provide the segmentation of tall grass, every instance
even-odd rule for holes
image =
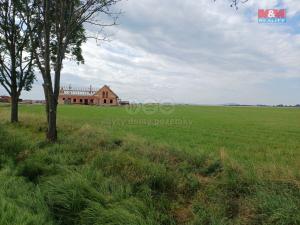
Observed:
[[[118,136],[105,129],[96,127],[91,124],[71,124],[66,120],[60,124],[60,135],[58,144],[50,144],[43,141],[45,126],[42,119],[37,119],[31,115],[23,114],[22,117],[27,119],[19,125],[11,125],[5,122],[0,122],[0,225],[37,225],[41,224],[58,225],[82,225],[107,224],[150,225],[159,224],[170,225],[174,224],[205,225],[247,224],[252,225],[300,225],[300,192],[299,177],[291,175],[287,180],[275,175],[263,177],[261,167],[254,164],[251,170],[235,158],[224,148],[219,155],[201,151],[189,151],[163,143],[156,143],[148,139],[143,139],[135,135]]]

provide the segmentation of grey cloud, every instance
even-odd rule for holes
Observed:
[[[266,99],[271,103],[277,103],[276,94],[273,98],[263,97],[269,93],[273,93],[277,91],[263,88],[269,88],[266,83],[278,78],[300,78],[300,69],[297,62],[300,57],[300,42],[299,35],[290,32],[289,26],[281,25],[257,24],[256,15],[258,7],[272,7],[277,5],[279,1],[251,1],[236,11],[229,7],[227,1],[220,0],[215,3],[208,0],[163,0],[131,0],[123,1],[120,7],[125,13],[120,19],[120,25],[106,31],[114,34],[112,42],[98,44],[93,40],[89,40],[83,47],[86,64],[78,66],[71,62],[66,62],[63,71],[62,83],[86,86],[90,84],[100,85],[108,84],[124,99],[138,99],[142,101],[150,98],[157,99],[172,98],[175,102],[206,103],[240,102],[249,103],[261,103],[262,99]],[[300,99],[300,96],[293,96],[285,101],[296,103],[296,99]],[[294,1],[288,0],[285,7],[298,6]],[[187,98],[183,93],[190,93],[191,97]],[[91,28],[90,32],[97,32]]]

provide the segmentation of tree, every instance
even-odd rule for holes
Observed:
[[[247,2],[249,0],[231,0],[231,2],[232,2],[230,6],[233,7],[235,7],[235,9],[238,9],[238,6],[241,2],[242,4]]]
[[[248,2],[248,0],[228,0],[232,3],[230,3],[230,7],[234,7],[237,11],[238,8],[238,5],[242,3],[242,4]],[[215,3],[217,0],[214,0]]]
[[[0,0],[0,84],[4,87],[11,97],[11,122],[18,122],[18,103],[22,90],[30,91],[35,78],[33,68],[33,58],[30,52],[31,50],[29,34],[27,27],[22,19],[21,14],[24,9],[24,6],[21,0]]]
[[[60,79],[63,66],[63,59],[70,58],[79,62],[83,63],[84,60],[82,55],[81,46],[86,40],[87,36],[85,27],[85,23],[99,27],[110,26],[114,25],[118,14],[113,13],[111,9],[119,0],[25,0],[27,5],[26,12],[26,17],[27,25],[30,31],[30,37],[35,47],[33,53],[44,82],[43,86],[46,102],[46,111],[48,124],[47,139],[51,142],[57,141],[57,127],[56,123],[57,117],[57,109],[60,86]],[[100,24],[99,16],[104,15],[114,19],[111,24]]]

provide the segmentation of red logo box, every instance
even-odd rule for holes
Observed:
[[[286,9],[259,9],[258,12],[258,22],[261,23],[285,23],[286,21]]]

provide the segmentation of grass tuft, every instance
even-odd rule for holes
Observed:
[[[103,224],[120,225],[124,224],[201,225],[300,225],[299,153],[295,150],[299,149],[299,111],[270,109],[202,107],[177,107],[176,115],[186,116],[193,122],[189,128],[159,124],[155,126],[141,125],[119,125],[115,123],[108,127],[98,119],[127,118],[122,108],[105,108],[70,106],[60,107],[59,126],[59,141],[55,144],[44,142],[45,120],[40,114],[41,108],[34,106],[21,106],[21,124],[14,125],[8,124],[8,108],[0,106],[0,116],[7,119],[0,123],[0,225],[31,225],[41,224],[50,225],[92,225]],[[137,114],[141,119],[144,115]],[[238,119],[242,114],[244,119]]]

